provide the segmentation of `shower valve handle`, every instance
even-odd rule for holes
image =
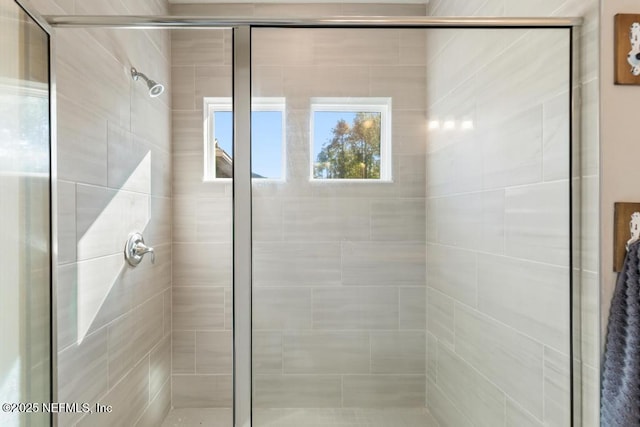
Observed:
[[[154,248],[150,247],[145,244],[143,236],[139,233],[132,233],[129,237],[125,246],[124,254],[127,261],[130,265],[134,267],[138,265],[142,260],[145,254],[151,254],[151,262],[155,264],[155,253]]]

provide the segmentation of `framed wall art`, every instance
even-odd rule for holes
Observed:
[[[617,14],[615,17],[615,84],[626,85],[640,85],[640,14]]]

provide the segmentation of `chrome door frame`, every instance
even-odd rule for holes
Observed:
[[[433,28],[466,29],[568,29],[571,44],[570,79],[569,91],[571,108],[570,162],[570,226],[571,251],[569,263],[570,271],[579,268],[579,215],[573,215],[579,208],[580,181],[574,179],[580,163],[573,160],[579,151],[580,95],[577,89],[579,80],[578,47],[579,38],[575,29],[583,24],[583,19],[578,17],[558,18],[492,18],[478,17],[450,18],[428,17],[332,17],[313,19],[278,19],[247,17],[228,18],[195,16],[87,15],[80,16],[52,15],[44,17],[47,28],[115,28],[138,29],[223,29],[233,29],[233,111],[234,146],[233,215],[233,398],[234,427],[250,427],[252,422],[252,322],[252,234],[251,139],[251,28],[401,28],[424,29]],[[581,380],[579,372],[574,371],[574,359],[580,360],[580,314],[579,306],[581,290],[578,272],[570,275],[570,327],[571,425],[579,426],[581,417]],[[52,213],[52,226],[55,227],[56,209]],[[51,88],[54,95],[55,83],[52,71]],[[52,208],[56,203],[52,192]],[[15,0],[22,4],[26,0]],[[55,119],[55,108],[51,118]],[[52,148],[55,141],[52,134]],[[52,172],[52,182],[56,181]]]

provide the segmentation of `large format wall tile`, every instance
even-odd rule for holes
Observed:
[[[556,265],[568,267],[570,261],[569,256],[569,243],[568,222],[570,206],[569,193],[569,180],[555,182],[506,190],[505,214],[506,232],[506,254],[518,258],[523,258]]]
[[[173,292],[173,330],[210,329],[224,329],[224,288],[214,287],[174,287]]]
[[[502,390],[541,420],[543,413],[543,345],[475,311],[457,304],[455,308],[455,351],[466,361],[488,378]]]
[[[381,242],[361,243],[349,242],[342,244],[342,280],[344,285],[358,285],[362,286],[379,285],[383,286],[402,285],[419,286],[425,284],[425,247],[423,243],[413,243]]]
[[[372,332],[370,348],[371,356],[371,372],[383,374],[425,374],[426,347],[425,334],[421,331],[393,331],[391,332]]]
[[[480,254],[478,266],[478,307],[480,311],[519,330],[537,340],[567,355],[569,346],[569,269],[502,257]],[[500,274],[496,275],[497,270]]]
[[[253,404],[255,408],[317,408],[322,407],[335,408],[341,406],[342,388],[342,378],[337,375],[255,375],[253,379],[254,383],[254,395]]]
[[[288,332],[283,334],[283,373],[288,374],[329,374],[352,373],[369,373],[369,363],[372,344],[369,339],[369,335],[361,332],[306,332],[294,333]]]
[[[425,379],[424,375],[345,375],[343,381],[343,401],[345,407],[412,407],[424,405],[425,397]]]
[[[256,242],[253,246],[253,262],[254,286],[258,287],[267,286],[294,286],[298,287],[339,285],[341,280],[341,248],[338,242],[319,243],[315,242],[296,243],[290,242]]]
[[[504,394],[494,385],[457,355],[445,347],[439,346],[437,355],[438,371],[437,385],[444,393],[459,409],[465,416],[474,421],[474,425],[492,427],[504,424]]]
[[[172,399],[173,407],[178,408],[194,408],[223,407],[230,408],[232,405],[232,375],[174,375],[172,379]]]
[[[428,245],[427,250],[427,269],[428,273],[426,282],[428,286],[437,290],[453,298],[470,306],[476,306],[477,290],[477,278],[476,274],[477,264],[477,254],[473,252],[439,245]]]
[[[398,329],[398,293],[396,288],[390,288],[353,287],[355,288],[344,288],[314,289],[313,294],[313,329],[336,329],[340,330],[349,329]]]

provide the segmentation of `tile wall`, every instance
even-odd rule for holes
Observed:
[[[568,164],[567,125],[569,106],[566,90],[568,38],[555,31],[535,32],[511,32],[511,37],[489,31],[471,34],[450,31],[428,39],[427,50],[429,75],[427,91],[429,118],[473,120],[474,130],[466,132],[429,132],[427,166],[427,305],[428,379],[427,406],[442,425],[568,425],[569,355],[569,305]],[[580,83],[574,88],[582,102],[582,139],[574,152],[574,200],[581,204],[580,230],[575,230],[574,286],[579,290],[575,309],[581,311],[582,351],[575,354],[575,375],[583,378],[583,412],[575,415],[586,425],[598,425],[597,384],[598,349],[597,298],[597,147],[597,74],[598,2],[551,1],[547,2],[477,1],[462,5],[442,0],[430,3],[431,14],[442,16],[585,16],[585,25],[578,30]],[[469,56],[455,54],[471,50]]]
[[[56,29],[56,63],[58,98],[58,201],[59,255],[57,300],[58,314],[58,401],[113,404],[113,412],[107,415],[59,414],[60,426],[85,425],[159,425],[170,408],[171,326],[171,173],[170,104],[171,100],[169,33],[163,31],[92,30]],[[167,14],[166,2],[160,0],[103,2],[38,0],[33,2],[41,14]],[[156,263],[152,265],[148,256],[136,270],[126,265],[122,252],[127,236],[134,231],[143,231],[146,242],[156,250]],[[143,83],[133,81],[129,72],[132,65],[165,85],[166,92],[158,98],[150,98]]]
[[[425,206],[424,197],[425,39],[423,31],[254,30],[253,96],[286,98],[286,182],[254,183],[254,406],[259,408],[318,407],[424,406],[425,390]],[[191,47],[188,51],[173,56],[175,197],[173,394],[175,406],[227,406],[231,405],[230,260],[224,256],[231,251],[231,204],[229,183],[202,183],[202,96],[231,96],[231,55],[230,32],[173,31],[173,43]],[[309,183],[309,101],[313,96],[393,96],[393,155],[394,183]],[[294,15],[296,6],[263,5],[176,5],[171,9],[178,14]],[[326,4],[305,6],[296,13],[323,15],[364,12],[359,5]],[[208,248],[210,256],[181,261],[179,246],[197,244]],[[424,6],[379,6],[378,13],[424,15]],[[179,299],[211,308],[209,317],[181,307]]]

